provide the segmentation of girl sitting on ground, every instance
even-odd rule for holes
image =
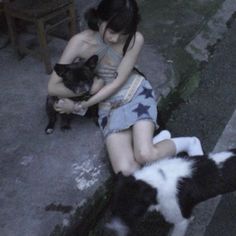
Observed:
[[[157,127],[157,106],[155,94],[148,80],[138,70],[134,69],[139,54],[144,44],[144,37],[137,29],[140,18],[138,6],[135,0],[102,0],[98,6],[89,10],[85,15],[89,29],[79,33],[70,40],[61,57],[59,63],[69,64],[77,57],[86,59],[95,54],[99,56],[99,63],[97,67],[97,78],[95,78],[91,91],[92,97],[86,101],[76,103],[68,98],[78,96],[63,85],[62,80],[54,71],[49,82],[48,89],[49,95],[65,98],[60,100],[55,106],[56,110],[62,113],[79,113],[91,106],[99,103],[99,125],[103,133],[106,146],[111,164],[115,173],[121,172],[126,175],[129,175],[146,163],[161,159],[184,151],[191,155],[195,155],[202,154],[202,149],[199,140],[195,137],[171,138],[168,132],[161,133],[162,137],[156,137],[153,143],[153,136],[154,132]]]

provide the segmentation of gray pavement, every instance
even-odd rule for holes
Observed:
[[[195,208],[194,213],[194,217],[195,217],[193,221],[189,227],[186,235],[191,236],[198,236],[202,235],[209,236],[213,235],[216,236],[231,236],[235,235],[235,231],[234,218],[229,216],[235,215],[236,208],[234,206],[230,209],[223,209],[224,215],[218,216],[219,220],[211,225],[212,216],[214,221],[214,214],[219,214],[216,210],[218,205],[224,198],[228,199],[228,205],[235,206],[236,198],[235,194],[231,194],[217,197],[204,202],[200,204]],[[231,118],[227,124],[224,130],[214,148],[211,152],[218,152],[232,148],[235,148],[236,144],[236,109]],[[228,218],[228,226],[231,228],[226,228],[225,224]],[[223,216],[228,214],[228,217]],[[213,234],[209,233],[213,231]]]
[[[0,160],[1,190],[0,196],[1,208],[0,220],[1,224],[0,235],[9,236],[15,236],[48,235],[53,231],[56,224],[61,223],[66,224],[69,216],[79,206],[85,204],[87,199],[93,195],[98,185],[98,179],[107,178],[109,170],[105,157],[101,135],[99,130],[92,121],[78,118],[74,120],[72,131],[61,132],[58,128],[53,135],[44,135],[44,129],[47,121],[44,108],[48,77],[44,72],[44,68],[37,60],[27,56],[18,62],[9,46],[0,52],[1,76],[1,92],[0,96],[1,106],[0,122],[1,136],[1,156]],[[55,49],[64,47],[60,41],[54,43]],[[62,212],[64,206],[69,206],[67,213]],[[50,208],[52,204],[56,206]]]
[[[189,100],[179,107],[178,111],[173,112],[171,120],[168,123],[168,128],[173,131],[174,135],[189,135],[193,133],[201,139],[205,152],[215,151],[221,151],[236,146],[235,137],[235,118],[236,96],[235,92],[236,84],[235,76],[236,72],[235,68],[236,56],[234,48],[236,47],[235,41],[236,33],[236,22],[234,21],[221,42],[214,48],[214,53],[209,58],[209,63],[201,72],[201,81],[198,88],[193,94]],[[236,210],[235,205],[235,194],[230,194],[222,197],[215,198],[199,205],[196,209],[195,214],[195,218],[187,234],[188,236],[195,235],[195,236],[202,235],[208,236],[213,235],[218,236],[225,235],[230,236],[236,234],[235,219]]]
[[[1,134],[1,156],[0,160],[1,190],[0,197],[2,205],[0,217],[1,226],[1,234],[5,236],[29,236],[33,235],[42,236],[49,235],[54,229],[57,224],[67,226],[71,220],[71,216],[77,216],[76,212],[80,212],[79,218],[83,219],[82,215],[89,208],[93,206],[89,199],[104,198],[99,192],[104,188],[104,184],[111,176],[111,170],[107,159],[102,136],[99,129],[90,119],[75,117],[72,124],[72,130],[63,133],[59,128],[51,135],[45,135],[44,130],[47,120],[44,107],[47,90],[47,84],[49,77],[44,72],[43,66],[38,60],[28,56],[18,61],[10,46],[0,50],[1,84],[1,92],[0,97],[1,105],[0,124]],[[154,85],[158,88],[158,83],[165,84],[166,77],[165,72],[168,68],[161,56],[156,54],[146,45],[142,53],[141,63],[147,74],[154,73],[162,78]],[[52,37],[50,44],[50,48],[54,62],[56,62],[64,47],[66,42]],[[150,69],[155,63],[155,70]],[[66,213],[62,209],[69,209]],[[152,62],[148,64],[148,58]],[[24,38],[28,38],[27,34]]]
[[[0,129],[1,133],[0,160],[0,202],[1,206],[0,217],[0,235],[7,236],[84,235],[87,229],[72,234],[73,229],[80,230],[83,224],[92,227],[97,218],[104,207],[112,173],[106,154],[101,134],[98,127],[91,120],[79,117],[75,117],[72,124],[72,130],[63,133],[59,128],[51,135],[45,135],[44,130],[47,120],[44,108],[49,76],[45,75],[42,63],[28,55],[19,62],[9,46],[0,50],[0,76],[1,80],[0,95]],[[160,43],[151,40],[155,32],[154,17],[151,21],[144,21],[143,26],[147,35],[147,39],[139,61],[140,69],[147,75],[160,97],[166,97],[178,83],[178,70],[177,62],[168,57],[165,43],[167,39],[177,46],[178,35],[165,35],[160,39]],[[225,148],[234,144],[235,136],[235,115],[234,115],[216,147],[224,140],[229,140],[220,148]],[[57,61],[67,42],[52,37],[49,44],[54,64]],[[195,20],[194,24],[196,28],[191,34],[191,39],[200,32],[204,21]],[[158,25],[162,25],[162,29],[169,25],[175,26],[175,22],[170,21],[162,15],[163,21],[158,17]],[[201,227],[206,228],[201,224],[206,219],[196,218],[198,223],[189,230],[200,233]],[[217,1],[219,7],[214,11],[209,14],[204,13],[202,18],[207,19],[214,16],[218,9],[222,10],[221,1]],[[143,10],[150,8],[155,1],[140,1]],[[185,10],[189,19],[194,15],[195,19],[199,19],[191,7],[191,11]],[[208,0],[204,3],[198,0],[199,8],[212,3]],[[186,32],[188,28],[185,23],[178,22],[178,27],[183,27]],[[222,18],[222,25],[230,18],[230,13],[226,18]],[[236,2],[229,6],[231,11],[236,6]],[[201,215],[205,207],[197,211]],[[211,40],[207,36],[205,40]],[[232,2],[227,0],[223,2]]]

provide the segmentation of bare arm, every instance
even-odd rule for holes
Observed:
[[[103,80],[98,78],[99,77],[95,77],[94,80],[93,84],[90,91],[90,94],[93,95],[99,91],[104,85],[104,81]]]
[[[140,33],[136,33],[135,43],[134,44],[132,48],[128,50],[126,54],[123,58],[117,70],[118,74],[117,78],[111,83],[107,85],[106,85],[87,101],[83,103],[83,106],[88,107],[98,103],[104,100],[112,95],[119,90],[119,89],[127,80],[137,60],[139,54],[142,48],[144,41],[143,37]]]

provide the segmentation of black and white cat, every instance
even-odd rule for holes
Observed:
[[[228,151],[206,155],[178,157],[174,157],[161,160],[146,166],[130,176],[125,176],[118,174],[113,200],[112,209],[112,218],[111,222],[107,224],[107,227],[113,230],[120,236],[128,235],[139,218],[143,216],[148,210],[158,210],[164,217],[166,221],[174,224],[173,230],[171,236],[181,236],[185,235],[186,230],[191,219],[191,214],[194,206],[203,201],[221,194],[236,191],[236,148]]]

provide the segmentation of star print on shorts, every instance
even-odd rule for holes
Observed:
[[[143,87],[143,91],[138,95],[145,95],[145,98],[149,98],[149,97],[153,98],[153,93],[152,95],[153,90],[151,89],[149,89],[145,87]]]
[[[106,116],[102,118],[101,125],[103,129],[106,127],[108,120],[107,116]]]
[[[139,117],[144,114],[145,114],[149,115],[148,108],[149,110],[150,106],[146,106],[140,103],[139,103],[136,109],[133,110],[133,112],[136,112],[138,117]]]

